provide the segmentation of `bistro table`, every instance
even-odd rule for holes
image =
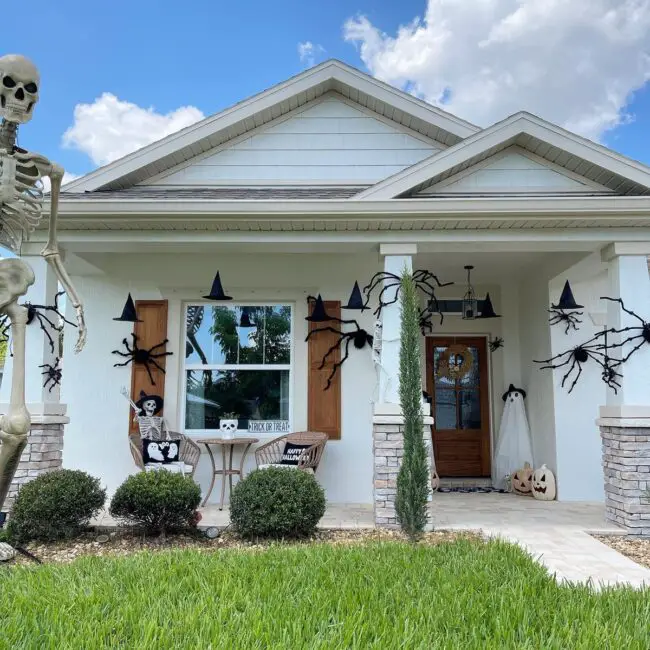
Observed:
[[[259,438],[245,437],[236,437],[232,438],[210,438],[194,439],[196,443],[204,445],[209,455],[213,471],[210,485],[202,504],[202,507],[206,505],[211,495],[217,475],[222,476],[221,496],[219,510],[223,510],[224,499],[225,495],[226,475],[229,480],[229,494],[232,494],[232,476],[236,475],[243,479],[244,462],[248,451],[252,444],[259,442]],[[233,454],[235,446],[244,446],[239,469],[233,469]],[[220,446],[222,454],[222,462],[221,469],[217,469],[215,459],[210,445]],[[228,465],[226,465],[226,454],[228,450]]]

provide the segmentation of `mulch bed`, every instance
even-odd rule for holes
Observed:
[[[274,544],[296,545],[303,544],[326,543],[333,545],[345,545],[381,541],[405,541],[406,537],[399,531],[373,529],[341,530],[318,530],[312,537],[300,540],[267,540],[249,541],[241,539],[236,533],[226,529],[216,539],[209,539],[200,533],[168,535],[165,539],[145,536],[127,530],[114,532],[107,535],[90,532],[76,539],[58,543],[30,543],[23,548],[43,563],[68,563],[84,556],[115,557],[124,556],[143,551],[152,552],[180,549],[192,549],[209,552],[221,549],[244,549],[259,550]],[[424,534],[421,544],[433,545],[463,538],[482,539],[479,535],[473,533],[441,531]],[[34,560],[18,553],[16,559],[4,565],[35,565]]]
[[[650,539],[644,539],[622,536],[594,536],[600,541],[607,545],[641,565],[650,568]]]

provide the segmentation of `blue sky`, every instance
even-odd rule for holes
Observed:
[[[483,101],[481,94],[459,101],[474,80],[445,63],[421,57],[429,39],[436,39],[433,6],[439,0],[431,0],[428,26],[426,1],[363,0],[316,3],[281,0],[241,3],[188,0],[181,2],[138,0],[98,3],[63,0],[57,3],[38,1],[18,4],[15,28],[3,29],[1,53],[17,52],[31,57],[42,72],[41,99],[32,122],[22,128],[20,144],[58,161],[74,174],[84,173],[95,167],[87,152],[62,147],[62,135],[73,123],[76,104],[93,104],[104,92],[145,109],[151,107],[163,115],[189,104],[207,116],[304,69],[307,63],[298,56],[298,43],[309,41],[315,45],[315,62],[334,56],[397,85],[414,80],[418,93],[428,99],[440,96],[439,87],[469,114]],[[611,89],[606,82],[618,83],[622,74],[615,69],[575,77],[586,79],[584,88],[572,82],[571,61],[575,61],[573,16],[556,16],[563,25],[549,25],[548,29],[567,36],[553,47],[567,47],[567,56],[556,65],[570,71],[547,88],[532,89],[529,77],[515,86],[496,88],[496,99],[485,99],[495,111],[461,116],[470,119],[480,116],[491,122],[499,112],[511,112],[521,92],[521,108],[537,108],[542,116],[571,124],[594,118],[579,114],[580,102],[597,104]],[[635,92],[624,111],[634,116],[630,123],[602,132],[601,141],[624,154],[650,164],[650,90],[640,89],[639,76],[623,80],[623,97]],[[486,0],[503,13],[483,24],[449,16],[449,25],[469,25],[465,34],[459,26],[453,40],[472,39],[477,30],[491,35],[501,19],[513,14],[512,0]],[[609,61],[615,55],[636,63],[648,49],[648,30],[644,30],[627,49],[605,51]],[[531,56],[528,75],[535,78],[534,66],[555,65],[541,49],[521,57]],[[596,35],[580,45],[589,60],[603,48]],[[347,20],[363,15],[368,20],[343,29]],[[506,65],[512,57],[497,48]],[[400,25],[411,25],[400,37],[397,31]],[[465,68],[480,67],[480,59],[474,64],[468,59]],[[418,28],[412,26],[416,16],[424,16]],[[112,135],[103,132],[102,137],[121,137],[119,129]],[[570,106],[573,112],[556,112]],[[498,104],[509,93],[508,103]],[[602,114],[611,109],[598,107]]]

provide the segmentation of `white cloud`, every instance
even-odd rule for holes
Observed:
[[[181,107],[166,114],[157,113],[153,108],[143,108],[135,104],[121,100],[113,94],[105,92],[91,104],[76,104],[74,111],[74,124],[63,134],[63,145],[86,153],[96,165],[103,165],[113,161],[155,141],[182,129],[204,118],[203,114],[198,108],[191,106]]]
[[[361,58],[371,73],[379,79],[403,88],[469,121],[485,126],[520,110],[527,110],[593,139],[599,139],[605,131],[633,118],[624,111],[633,93],[650,79],[650,0],[473,0],[428,0],[425,16],[397,29],[395,36],[382,33],[364,15],[349,19],[344,26],[344,39],[358,45]]]
[[[72,174],[74,173],[65,172],[63,180],[63,186],[81,177],[80,175]],[[51,182],[49,176],[42,179],[45,193],[51,191]]]
[[[321,45],[312,43],[311,41],[299,42],[297,48],[300,60],[303,63],[308,67],[314,66],[316,57],[326,52],[325,50]]]

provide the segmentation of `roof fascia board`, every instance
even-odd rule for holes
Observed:
[[[446,150],[430,157],[394,175],[359,194],[355,198],[361,200],[376,200],[393,198],[439,174],[493,147],[499,146],[523,134],[531,136],[605,169],[650,189],[650,169],[642,164],[627,158],[591,141],[543,120],[529,113],[517,113]]]

